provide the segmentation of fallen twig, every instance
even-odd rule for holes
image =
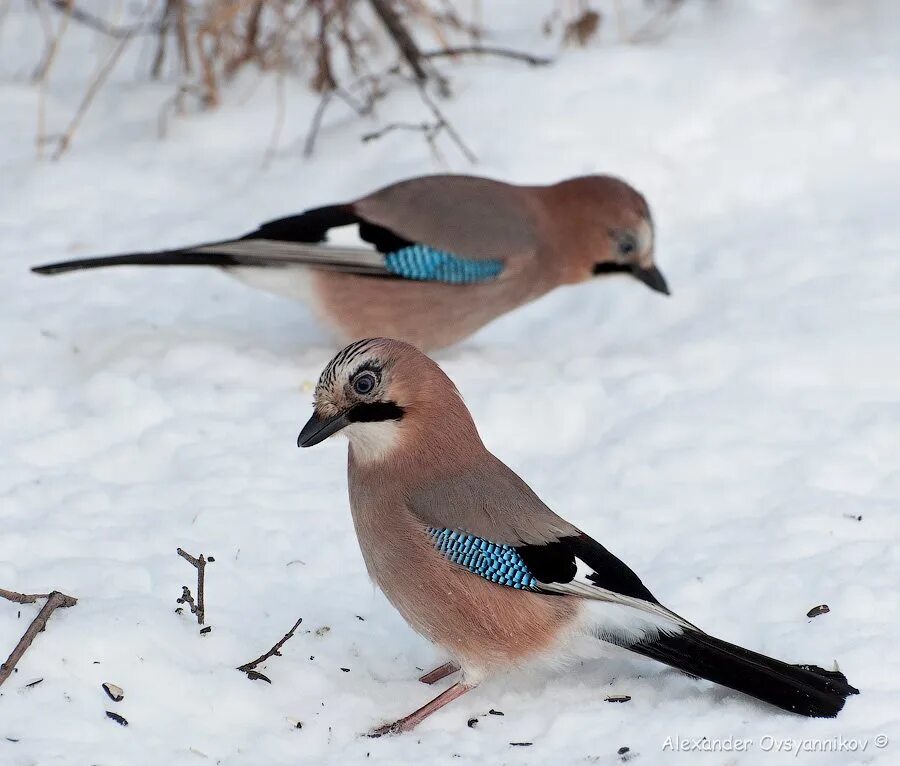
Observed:
[[[34,603],[38,600],[49,598],[51,594],[25,594],[7,590],[0,588],[0,597],[19,604]]]
[[[52,156],[52,160],[58,160],[66,151],[81,121],[97,94],[115,66],[131,39],[131,34],[120,38],[115,48],[88,87],[76,112],[63,134],[59,137],[56,150]]]
[[[533,66],[543,66],[553,63],[553,59],[524,52],[490,46],[474,45],[470,46],[452,47],[420,53],[422,59],[432,59],[444,57],[454,57],[462,55],[489,55],[522,61]]]
[[[49,619],[55,609],[71,607],[77,603],[77,599],[55,590],[46,596],[46,602],[28,627],[20,640],[7,659],[0,667],[0,687],[12,673],[16,665],[39,633],[44,630]],[[1,592],[4,598],[20,603],[31,603],[44,596],[30,596],[5,590]],[[26,600],[20,600],[19,596]],[[9,598],[10,594],[14,598]]]
[[[73,0],[49,0],[50,7],[69,16],[73,20],[82,24],[104,35],[118,39],[126,39],[138,34],[148,34],[158,32],[160,27],[160,22],[141,22],[128,26],[111,26],[101,18],[85,11],[75,5]]]
[[[207,560],[202,553],[199,557],[192,556],[179,547],[177,550],[177,554],[194,566],[197,572],[197,588],[196,605],[190,597],[190,590],[185,586],[183,587],[182,598],[178,599],[178,603],[188,603],[192,613],[196,615],[198,624],[203,625],[205,618],[205,568]]]
[[[274,656],[281,656],[280,650],[283,646],[294,634],[296,630],[302,622],[302,617],[296,621],[292,627],[272,648],[256,659],[237,667],[238,670],[247,673],[251,680],[258,678],[271,682],[268,678],[254,670],[257,666]]]

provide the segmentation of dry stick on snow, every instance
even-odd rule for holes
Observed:
[[[166,44],[172,17],[174,13],[174,6],[175,0],[166,0],[166,4],[163,10],[161,19],[159,23],[157,48],[151,70],[151,78],[155,80],[160,78],[165,58],[166,50]]]
[[[544,66],[553,63],[553,59],[551,58],[514,50],[490,46],[473,45],[469,46],[451,47],[421,53],[421,58],[429,60],[444,57],[454,57],[464,55],[487,55],[512,59],[524,62],[532,66]]]
[[[31,623],[6,661],[0,667],[0,687],[9,678],[18,662],[30,646],[37,635],[45,628],[48,621],[55,609],[74,606],[77,602],[75,598],[64,594],[58,591],[54,591],[46,595],[46,602]],[[44,595],[36,596],[0,590],[0,595],[17,603],[32,603]]]
[[[0,597],[13,602],[21,604],[34,603],[38,600],[49,598],[50,594],[25,594],[0,588]]]
[[[411,35],[392,6],[390,0],[370,0],[370,4],[379,17],[419,82],[424,82],[429,79],[429,75],[425,70],[422,63],[422,55]]]
[[[188,597],[190,593],[186,586],[183,589],[182,598],[178,600],[179,602],[188,603],[192,613],[196,614],[198,624],[203,625],[205,617],[205,568],[207,560],[202,553],[199,557],[192,556],[179,547],[176,553],[194,566],[197,572],[197,591],[196,604],[192,603]]]
[[[653,16],[652,16],[640,27],[634,32],[627,36],[627,42],[637,44],[654,40],[659,38],[662,31],[658,28],[661,23],[670,18],[680,9],[683,4],[684,0],[669,0],[661,6]]]
[[[125,36],[120,39],[112,53],[91,82],[76,112],[62,136],[57,137],[58,142],[57,147],[51,158],[57,161],[65,152],[69,146],[76,130],[97,94],[115,66],[128,44],[132,40],[132,36]]]
[[[279,71],[276,76],[276,110],[272,133],[269,144],[265,152],[262,165],[264,169],[268,168],[274,158],[278,148],[285,119],[285,105],[286,101],[285,88],[285,79],[283,71]]]
[[[251,679],[260,678],[271,683],[270,679],[254,670],[257,666],[274,656],[281,656],[280,650],[283,646],[294,634],[296,630],[302,622],[302,617],[296,621],[292,627],[272,648],[256,659],[237,667],[238,670],[247,673]]]
[[[74,0],[49,0],[50,7],[71,17],[71,19],[104,35],[118,39],[127,39],[139,34],[146,34],[158,32],[159,22],[142,22],[127,26],[114,26],[109,24],[101,18],[85,11],[75,5]]]

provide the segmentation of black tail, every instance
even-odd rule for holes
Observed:
[[[674,635],[661,634],[654,642],[627,646],[630,650],[685,672],[741,692],[788,711],[811,717],[835,717],[843,707],[847,697],[859,693],[839,671],[829,671],[813,665],[792,665],[737,646],[700,632],[685,631]]]
[[[229,244],[238,240],[227,240],[174,250],[136,253],[96,257],[60,262],[33,267],[32,271],[39,274],[49,275],[71,271],[122,265],[175,266],[208,266],[267,265],[264,258],[240,258],[225,253],[205,252],[195,252],[199,248],[208,248],[220,244]],[[361,222],[348,205],[334,205],[307,211],[301,214],[267,222],[255,231],[239,239],[245,240],[262,239],[290,242],[313,243],[323,242],[329,229]]]
[[[166,251],[113,255],[66,261],[37,266],[30,269],[36,274],[51,275],[71,271],[122,265],[138,265],[161,266],[169,265],[182,266],[237,266],[237,261],[234,257],[224,254],[192,252],[188,250],[172,250]]]

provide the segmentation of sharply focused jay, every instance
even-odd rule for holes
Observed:
[[[363,336],[382,335],[400,338],[427,350],[447,346],[466,337],[495,318],[562,285],[580,283],[596,276],[621,273],[633,276],[655,291],[668,294],[667,282],[654,263],[654,230],[649,208],[643,196],[622,180],[606,176],[586,176],[547,186],[519,186],[470,176],[434,175],[399,182],[354,201],[315,209],[267,223],[241,238],[170,250],[81,259],[35,267],[34,272],[45,274],[117,265],[213,265],[256,287],[304,301],[343,342]],[[352,225],[372,248],[323,245],[330,229]]]
[[[322,373],[315,390],[314,413],[299,434],[298,446],[310,447],[340,431],[349,437],[348,480],[352,517],[369,575],[412,627],[448,653],[454,659],[421,678],[428,684],[461,669],[461,680],[420,709],[372,734],[406,731],[492,674],[537,659],[564,654],[572,638],[590,636],[807,717],[833,717],[843,708],[846,697],[857,692],[842,673],[810,665],[787,664],[715,638],[661,604],[629,567],[596,541],[549,509],[522,479],[486,449],[455,386],[433,361],[405,342],[380,338],[352,342],[335,356]]]

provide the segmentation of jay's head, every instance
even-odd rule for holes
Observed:
[[[627,183],[614,177],[597,175],[571,179],[551,187],[558,208],[562,207],[566,214],[559,219],[571,225],[570,235],[575,237],[575,245],[567,250],[571,253],[571,262],[566,264],[568,282],[576,282],[612,274],[625,274],[637,279],[653,290],[668,295],[669,289],[666,281],[654,261],[654,228],[649,208],[643,196]]]
[[[312,447],[340,431],[349,438],[354,458],[362,462],[380,460],[402,446],[412,447],[417,434],[427,430],[428,423],[435,417],[447,427],[455,421],[467,431],[475,427],[454,385],[437,365],[414,347],[404,342],[383,338],[371,338],[354,342],[343,349],[325,367],[315,389],[313,415],[302,429],[297,442],[299,447]]]

